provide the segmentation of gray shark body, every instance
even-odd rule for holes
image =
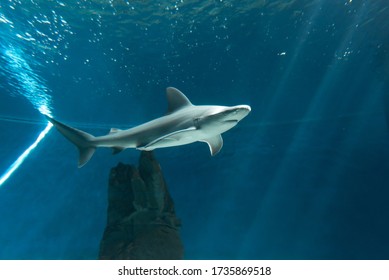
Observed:
[[[134,148],[148,151],[160,148],[178,146],[192,143],[197,141],[206,142],[210,149],[212,155],[217,154],[221,149],[223,145],[221,134],[233,127],[251,111],[250,105],[241,105],[229,107],[225,106],[194,106],[185,95],[175,88],[167,87],[168,111],[166,115],[130,129],[124,130],[112,128],[109,134],[97,137],[66,125],[51,118],[47,117],[50,122],[69,140],[78,147],[80,154],[78,167],[81,167],[87,163],[92,156],[97,147],[110,147],[117,153],[127,148]]]

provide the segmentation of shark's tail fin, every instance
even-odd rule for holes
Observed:
[[[47,116],[46,116],[49,121],[57,128],[59,132],[75,145],[76,145],[78,149],[80,154],[78,164],[79,169],[86,164],[90,159],[93,155],[97,147],[91,142],[95,137],[92,135],[77,129],[73,128],[55,120]]]

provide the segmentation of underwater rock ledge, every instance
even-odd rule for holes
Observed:
[[[179,234],[180,220],[175,216],[174,204],[167,187],[161,169],[152,152],[142,151],[139,161],[139,167],[120,163],[115,167],[111,169],[109,180],[107,224],[100,245],[99,259],[128,259],[132,260],[159,259],[183,259],[184,248]]]

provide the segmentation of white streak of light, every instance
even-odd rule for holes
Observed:
[[[40,133],[38,137],[33,144],[22,153],[18,158],[6,171],[0,178],[0,188],[4,182],[13,174],[24,161],[33,149],[35,149],[41,140],[43,139],[53,126],[50,122],[49,122],[44,130]]]

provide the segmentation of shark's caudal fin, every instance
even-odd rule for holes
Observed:
[[[75,145],[76,145],[78,149],[80,154],[78,164],[79,169],[86,164],[94,154],[96,148],[91,141],[94,139],[94,136],[80,130],[73,128],[55,120],[47,116],[45,117],[57,128],[59,132]]]

